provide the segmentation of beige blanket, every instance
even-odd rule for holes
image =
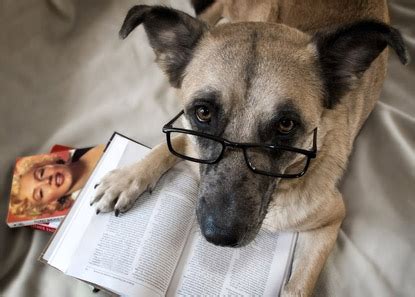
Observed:
[[[140,1],[76,0],[25,1],[0,0],[0,157],[1,221],[5,219],[12,166],[17,156],[46,152],[55,143],[68,144],[81,147],[106,142],[115,129],[150,146],[164,140],[160,127],[179,110],[173,91],[154,62],[154,55],[147,42],[143,29],[139,28],[125,41],[119,40],[117,32],[128,8]],[[315,296],[414,296],[415,288],[415,153],[415,62],[404,68],[392,53],[389,65],[389,73],[380,101],[358,137],[348,170],[341,186],[347,208],[347,215],[335,247],[318,282]],[[37,262],[36,259],[49,238],[49,234],[28,228],[12,229],[0,223],[0,296],[95,296],[87,285]],[[415,58],[415,1],[394,0],[390,4],[392,24],[402,30],[413,58]],[[193,13],[187,0],[172,1],[173,6]]]

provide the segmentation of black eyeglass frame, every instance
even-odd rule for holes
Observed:
[[[173,127],[173,123],[181,116],[185,113],[183,109],[171,120],[162,127],[162,132],[166,134],[167,144],[171,153],[183,159],[204,164],[214,164],[219,162],[223,157],[226,147],[239,148],[243,150],[245,160],[249,168],[255,173],[278,178],[299,178],[305,174],[309,166],[311,159],[316,158],[317,152],[317,126],[313,131],[313,141],[312,150],[307,150],[294,147],[256,143],[243,143],[233,142],[220,137],[192,130],[181,128],[177,128]],[[300,173],[294,174],[275,174],[257,169],[250,163],[247,153],[247,148],[251,148],[254,147],[261,147],[273,150],[280,150],[293,152],[305,155],[307,158],[306,164],[304,168]],[[202,160],[186,156],[176,152],[171,143],[171,132],[187,134],[203,137],[216,141],[222,145],[222,149],[220,155],[214,160]]]

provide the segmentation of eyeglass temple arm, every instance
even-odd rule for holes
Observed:
[[[314,158],[316,157],[317,149],[317,126],[314,130],[313,137],[313,147],[312,149],[314,154],[311,156]]]
[[[167,127],[172,126],[173,123],[183,114],[184,114],[184,110],[181,110],[172,120],[167,123],[164,127]]]

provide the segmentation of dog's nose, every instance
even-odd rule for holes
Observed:
[[[207,241],[216,245],[223,246],[234,247],[238,246],[239,240],[238,234],[231,228],[229,230],[221,228],[215,225],[214,220],[212,216],[207,216],[205,223],[201,229],[203,234]]]

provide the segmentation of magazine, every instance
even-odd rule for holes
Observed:
[[[18,227],[59,221],[68,213],[76,198],[80,190],[88,179],[103,151],[104,146],[99,146],[80,149],[75,149],[59,145],[52,147],[52,153],[21,157],[16,160],[13,175],[9,203],[9,207],[6,221],[9,227]],[[40,226],[36,229],[41,229],[51,231],[55,224],[52,224],[49,229],[47,225]]]
[[[198,179],[184,162],[180,162],[163,176],[151,194],[146,192],[137,200],[133,208],[117,217],[112,213],[96,214],[94,207],[90,205],[90,200],[96,190],[94,186],[111,170],[131,164],[144,157],[149,152],[148,148],[117,133],[112,138],[97,166],[75,203],[39,259],[68,275],[85,281],[95,286],[119,295],[128,296],[213,296],[221,295],[256,296],[277,296],[289,274],[297,233],[274,233],[261,229],[255,240],[246,246],[238,248],[219,247],[207,242],[200,233],[195,215],[195,205],[198,189]]]

